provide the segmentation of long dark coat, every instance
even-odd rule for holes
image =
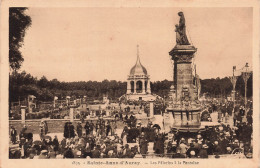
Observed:
[[[11,140],[13,143],[17,143],[16,142],[17,131],[14,129],[12,129],[11,132]]]
[[[163,154],[164,152],[164,142],[165,138],[163,134],[158,134],[155,138],[154,149],[155,153],[159,154]]]
[[[74,139],[75,136],[74,127],[71,123],[70,128],[70,138],[73,137]]]
[[[139,144],[140,148],[140,153],[143,154],[147,154],[148,148],[148,141],[144,138],[146,137],[140,137],[140,146]]]
[[[82,135],[82,126],[83,125],[79,124],[77,126],[77,131],[78,137],[81,137]]]
[[[68,123],[65,123],[64,130],[64,136],[65,138],[69,138],[69,130]]]

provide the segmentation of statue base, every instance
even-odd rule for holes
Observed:
[[[177,55],[181,55],[186,54],[190,55],[194,54],[197,50],[197,48],[196,48],[192,45],[177,45],[169,52],[169,56],[170,55],[173,57]]]

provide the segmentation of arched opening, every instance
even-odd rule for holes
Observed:
[[[143,88],[142,87],[142,81],[137,81],[136,84],[136,91],[137,93],[141,93]]]
[[[134,81],[132,81],[130,82],[131,88],[131,93],[134,93]]]

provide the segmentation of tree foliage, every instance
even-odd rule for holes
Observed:
[[[9,88],[9,96],[11,103],[19,100],[24,100],[30,94],[37,96],[37,100],[44,101],[52,101],[54,96],[58,96],[60,100],[61,99],[65,99],[66,96],[70,96],[75,98],[81,96],[86,96],[91,99],[102,99],[103,95],[107,95],[110,99],[116,99],[125,94],[127,87],[127,83],[119,81],[111,80],[103,80],[102,82],[92,81],[65,82],[61,82],[56,79],[49,80],[44,76],[38,79],[27,73],[24,71],[20,73],[16,72],[12,72],[10,75]],[[206,93],[213,97],[226,97],[230,95],[232,90],[232,85],[229,79],[226,77],[221,79],[219,78],[213,79],[209,79],[201,80],[201,94]],[[156,94],[162,97],[167,97],[170,89],[170,87],[173,83],[172,81],[165,80],[161,81],[152,82],[151,85],[152,93]],[[236,90],[240,95],[244,96],[244,83],[242,77],[240,76],[237,81]],[[250,97],[252,96],[252,77],[250,77],[248,81],[248,85],[247,96]]]
[[[26,15],[25,12],[28,9],[26,8],[20,8],[13,7],[9,8],[9,61],[10,67],[12,70],[16,70],[20,68],[23,61],[24,61],[21,51],[19,50],[23,44],[25,34],[26,30],[31,24],[31,20],[30,16]]]

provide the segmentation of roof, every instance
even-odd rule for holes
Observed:
[[[135,65],[131,68],[130,73],[131,77],[133,75],[147,75],[147,71],[146,68],[142,65],[140,61],[139,55],[137,52],[137,60]]]

